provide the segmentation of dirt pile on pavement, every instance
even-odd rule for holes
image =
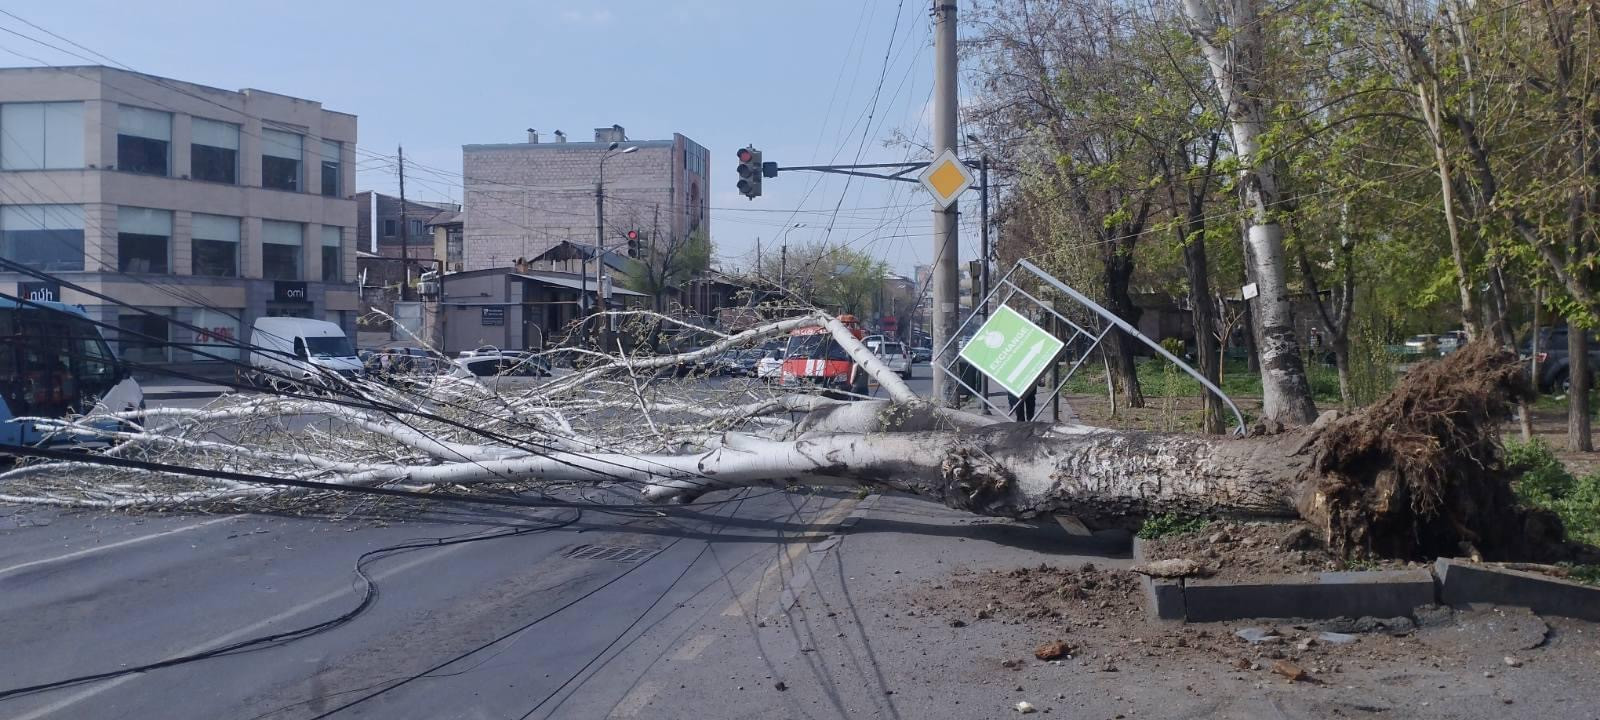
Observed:
[[[1481,554],[1488,558],[1537,559],[1561,541],[1559,520],[1517,508],[1511,487],[1512,475],[1503,463],[1498,424],[1509,413],[1516,398],[1527,393],[1527,381],[1516,356],[1482,340],[1437,361],[1423,363],[1409,371],[1390,394],[1354,415],[1336,420],[1318,432],[1310,447],[1312,462],[1303,475],[1299,504],[1302,517],[1318,528],[1338,555],[1419,558]]]
[[[1128,571],[1098,568],[1090,563],[1079,567],[1057,567],[1046,565],[987,571],[956,570],[944,583],[932,585],[912,600],[923,608],[948,617],[953,626],[991,619],[1014,623],[1035,620],[1052,620],[1071,625],[1094,624],[1140,612],[1138,577]]]
[[[1192,559],[1207,566],[1209,576],[1231,580],[1266,575],[1296,574],[1353,569],[1391,569],[1416,565],[1406,561],[1385,559],[1360,562],[1357,567],[1331,551],[1307,524],[1299,522],[1216,522],[1191,532],[1171,535],[1146,541],[1144,555],[1149,560],[1176,558]]]

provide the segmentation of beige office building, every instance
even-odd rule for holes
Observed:
[[[0,292],[83,304],[93,318],[143,336],[165,338],[170,344],[134,341],[131,334],[115,344],[126,358],[149,363],[205,362],[189,347],[234,358],[238,353],[215,338],[245,338],[256,316],[285,314],[340,322],[353,337],[358,295],[356,285],[355,116],[323,109],[320,103],[259,90],[230,91],[105,67],[0,68],[0,257],[54,276],[44,280],[0,267]],[[154,318],[62,286],[63,281],[157,313]]]

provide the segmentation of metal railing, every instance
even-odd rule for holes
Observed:
[[[1226,404],[1236,419],[1236,434],[1243,435],[1246,429],[1242,413],[1233,401],[1217,386],[1188,364],[1132,325],[1068,285],[1026,260],[1021,260],[996,282],[979,307],[988,307],[995,297],[1005,292],[998,305],[1005,305],[1018,295],[1030,301],[1073,331],[1050,365],[1057,368],[1064,358],[1076,354],[1067,371],[1056,384],[1053,391],[1057,396],[1113,328],[1120,329],[1129,336],[1143,343],[1185,372]],[[934,365],[967,391],[997,413],[1011,416],[1024,401],[1020,396],[1016,405],[1004,408],[994,403],[987,394],[970,386],[952,367],[960,359],[951,350],[974,321],[982,321],[976,309],[936,353]],[[1058,312],[1053,303],[1041,300],[1013,280],[1020,270],[1031,274],[1104,322],[1103,328],[1093,330]],[[1030,421],[1038,420],[1042,407],[1029,416]]]

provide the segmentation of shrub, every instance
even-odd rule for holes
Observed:
[[[1600,547],[1600,471],[1575,478],[1542,440],[1536,439],[1527,443],[1513,442],[1506,445],[1506,460],[1509,468],[1520,474],[1514,488],[1518,498],[1525,505],[1551,510],[1561,518],[1569,539]]]
[[[1141,527],[1137,534],[1139,538],[1149,540],[1197,531],[1205,527],[1209,522],[1204,518],[1181,515],[1176,513],[1164,513],[1149,517]]]

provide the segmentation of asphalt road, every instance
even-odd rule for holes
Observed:
[[[409,541],[528,531],[520,535],[404,551],[379,557],[365,566],[379,591],[371,606],[352,620],[312,636],[186,664],[0,699],[0,716],[17,720],[44,718],[484,718],[603,717],[625,698],[636,677],[663,663],[709,616],[752,614],[776,601],[792,558],[826,535],[857,502],[855,496],[748,491],[708,496],[719,504],[676,510],[669,517],[567,510],[446,509],[409,519],[70,513],[34,508],[0,507],[0,648],[0,691],[84,675],[114,671],[325,621],[356,607],[364,591],[353,566],[364,552]],[[584,546],[630,549],[633,557],[573,557]],[[614,501],[630,497],[625,488],[606,495]]]

